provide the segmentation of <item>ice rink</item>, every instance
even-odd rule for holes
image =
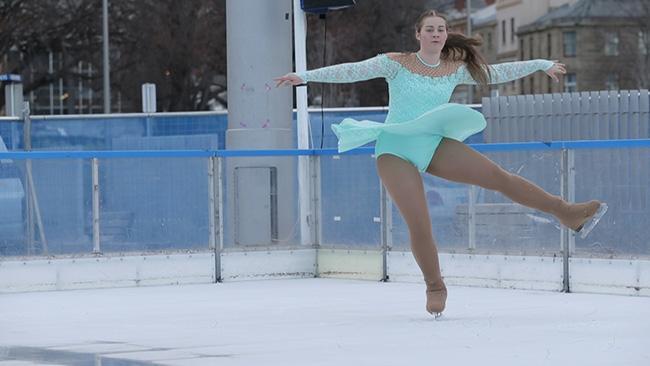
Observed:
[[[436,321],[424,311],[424,288],[422,284],[323,279],[224,282],[217,284],[0,294],[0,365],[355,365],[650,365],[650,298],[460,287],[450,287],[448,306],[442,318]]]

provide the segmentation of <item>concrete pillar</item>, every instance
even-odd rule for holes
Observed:
[[[292,71],[292,0],[227,0],[227,6],[228,128],[226,135],[226,149],[293,149],[292,88],[275,88],[272,78]],[[226,158],[226,194],[227,198],[226,233],[227,244],[246,245],[260,245],[287,244],[277,239],[285,239],[293,233],[297,217],[295,175],[296,158],[265,157],[261,158]]]

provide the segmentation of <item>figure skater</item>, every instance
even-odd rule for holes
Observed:
[[[481,44],[479,40],[455,33],[448,33],[446,18],[431,9],[419,17],[415,26],[415,36],[419,43],[419,51],[412,53],[394,53],[382,54],[360,62],[335,65],[300,73],[290,73],[275,79],[277,86],[288,85],[297,86],[308,82],[346,83],[384,77],[389,87],[389,110],[384,123],[347,119],[331,127],[338,138],[338,152],[343,152],[376,140],[375,151],[377,170],[383,184],[408,225],[412,253],[423,275],[426,286],[426,310],[438,317],[446,307],[447,289],[441,275],[437,248],[433,237],[428,209],[420,173],[426,173],[455,182],[465,183],[500,192],[515,202],[555,216],[561,224],[586,237],[607,209],[607,205],[596,200],[580,203],[570,203],[557,196],[549,194],[533,183],[519,176],[508,172],[462,142],[468,137],[483,130],[487,124],[482,114],[464,105],[448,103],[454,89],[459,84],[483,85],[509,82],[541,70],[556,82],[561,74],[565,74],[565,65],[556,61],[535,60],[488,65],[475,47]]]

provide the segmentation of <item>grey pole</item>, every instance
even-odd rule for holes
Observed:
[[[110,107],[111,103],[110,98],[110,76],[109,53],[109,40],[108,17],[108,0],[102,0],[103,2],[102,6],[103,18],[103,83],[104,105],[104,113],[111,113]]]

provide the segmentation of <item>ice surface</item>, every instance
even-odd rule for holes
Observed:
[[[0,366],[41,364],[26,352],[11,352],[26,349],[69,354],[92,355],[103,361],[88,364],[110,365],[112,360],[129,360],[168,365],[523,365],[650,365],[650,298],[458,287],[450,287],[448,305],[443,317],[437,321],[425,312],[424,286],[420,284],[321,279],[236,282],[216,284],[8,294],[0,294]],[[13,359],[9,355],[17,353],[24,355]],[[52,363],[65,364],[55,357]]]

